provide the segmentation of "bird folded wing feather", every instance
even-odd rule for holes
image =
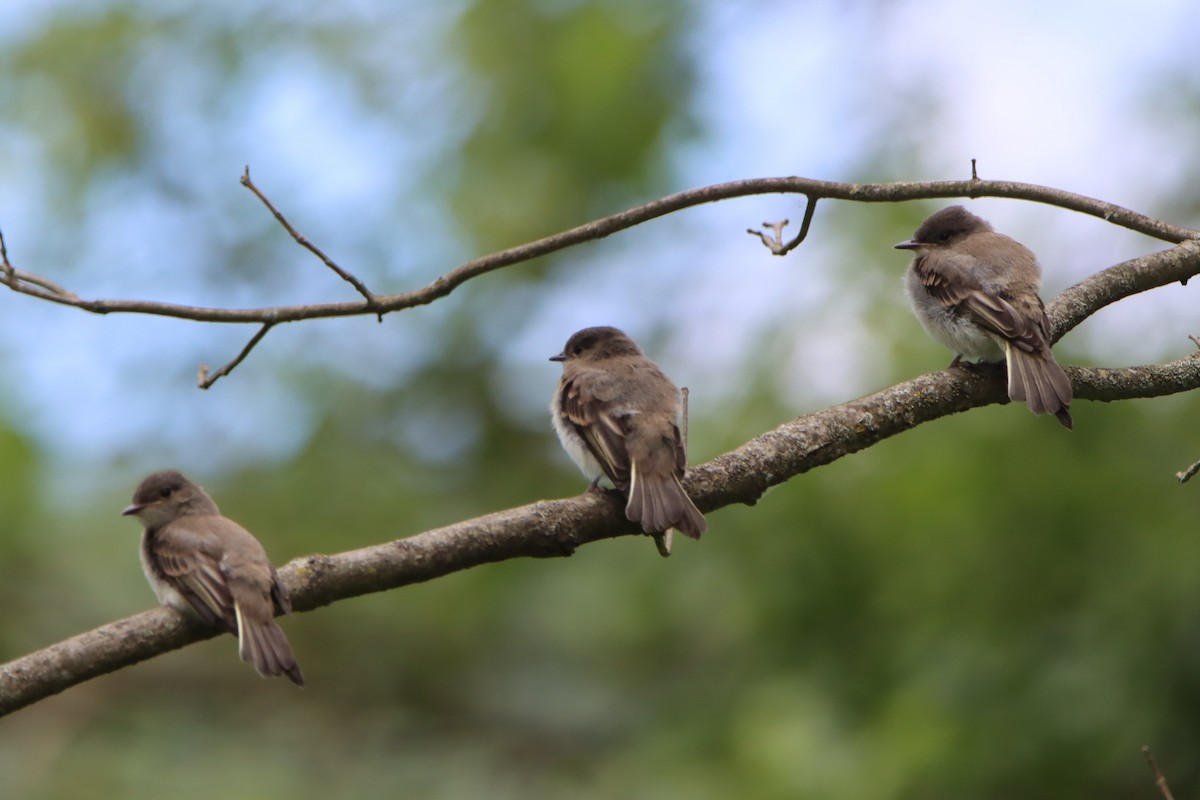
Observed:
[[[603,410],[606,399],[589,394],[579,379],[564,383],[560,407],[583,439],[588,449],[615,486],[624,492],[629,488],[631,465],[625,439],[626,431],[621,419]]]
[[[967,300],[971,293],[980,289],[979,285],[971,276],[968,263],[954,270],[953,281],[946,271],[930,269],[926,259],[919,259],[914,266],[914,271],[922,285],[930,295],[947,308],[954,308]],[[967,261],[967,256],[955,260],[943,259],[945,266],[955,267],[954,260]]]
[[[220,564],[220,545],[214,536],[188,529],[187,518],[179,518],[161,531],[154,544],[154,554],[166,578],[189,603],[200,617],[210,624],[222,622],[228,627],[233,627],[233,600]]]

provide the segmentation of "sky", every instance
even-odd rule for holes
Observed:
[[[1054,185],[1196,226],[1158,205],[1181,186],[1176,153],[1194,150],[1193,130],[1145,100],[1178,62],[1193,59],[1200,6],[1179,0],[1143,4],[1011,2],[705,3],[688,37],[701,69],[693,112],[703,133],[668,153],[676,190],[741,178],[792,175],[832,180],[963,179],[976,157],[981,177]],[[92,194],[82,220],[58,218],[43,148],[0,122],[0,167],[6,175],[0,218],[16,266],[60,278],[80,294],[234,306],[353,299],[352,290],[303,254],[289,252],[266,285],[216,283],[206,272],[207,259],[271,220],[236,181],[244,164],[316,242],[340,252],[393,254],[399,273],[376,276],[389,292],[409,289],[477,254],[457,245],[452,220],[416,203],[400,221],[380,200],[443,148],[456,148],[470,104],[448,94],[450,71],[418,75],[394,89],[406,128],[396,131],[302,52],[264,59],[256,79],[224,108],[229,134],[215,141],[196,134],[194,118],[218,92],[180,53],[142,53],[145,102],[162,102],[161,136],[169,158],[207,169],[180,168],[171,187],[145,187],[115,176]],[[164,452],[201,449],[200,469],[286,456],[303,443],[313,411],[255,361],[337,372],[382,385],[400,379],[422,359],[422,324],[454,309],[454,301],[388,318],[302,323],[274,332],[240,369],[209,391],[157,392],[152,385],[191,386],[201,360],[215,367],[235,355],[252,331],[133,316],[97,317],[13,296],[0,319],[7,413],[47,445],[53,464],[89,469],[117,462],[153,467]],[[654,356],[673,375],[714,389],[694,400],[699,413],[712,412],[723,398],[722,378],[764,332],[803,319],[811,333],[785,353],[779,380],[802,410],[877,390],[887,366],[869,320],[880,295],[898,303],[905,257],[883,248],[877,261],[895,269],[895,292],[850,297],[836,275],[860,268],[861,253],[822,228],[823,206],[811,239],[786,260],[772,257],[743,229],[799,213],[794,197],[767,196],[694,209],[578,252],[580,269],[551,275],[548,288],[561,302],[545,304],[515,331],[496,390],[537,425],[556,376],[545,360],[582,321],[638,329],[645,313],[664,314],[676,332]],[[1044,263],[1047,298],[1098,269],[1163,246],[1077,214],[1014,200],[979,200],[970,208],[1034,249]],[[1199,332],[1188,290],[1166,290],[1119,304],[1068,337],[1064,345],[1080,362],[1114,365],[1182,356],[1188,332]],[[419,63],[453,16],[447,12],[414,15],[413,28],[370,57]],[[0,7],[0,45],[35,30],[46,3],[18,0]],[[629,297],[630,284],[651,299],[686,284],[688,303],[650,309]],[[878,176],[862,173],[863,153],[899,153]],[[881,209],[866,205],[838,211],[868,229]],[[103,0],[58,0],[56,8],[99,8]],[[926,125],[901,127],[912,110],[929,107]],[[590,263],[601,259],[611,280],[598,287]],[[930,342],[930,370],[949,358]],[[55,260],[81,264],[64,277]],[[375,4],[362,1],[352,9],[370,15]],[[902,335],[923,336],[914,320]],[[156,89],[157,63],[167,84]]]

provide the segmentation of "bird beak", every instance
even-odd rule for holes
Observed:
[[[567,357],[565,353],[560,353],[549,358],[549,361],[557,362],[561,362],[566,361]]]
[[[894,249],[913,250],[922,249],[923,244],[914,239],[901,242],[894,245]]]
[[[147,506],[136,504],[131,504],[121,511],[121,516],[135,515],[142,511]]]

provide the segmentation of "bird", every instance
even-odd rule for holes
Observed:
[[[957,205],[940,210],[924,220],[911,239],[896,244],[894,248],[912,251],[915,255],[906,275],[905,286],[913,312],[930,336],[956,353],[950,367],[959,366],[964,358],[1006,362],[1009,399],[1026,403],[1034,414],[1052,413],[1068,430],[1074,426],[1069,408],[1074,394],[1070,380],[1051,352],[1049,320],[1039,293],[1042,270],[1034,253],[1016,240],[996,232],[988,222]]]
[[[238,638],[240,659],[252,663],[258,673],[265,677],[285,675],[298,686],[304,686],[304,678],[286,636],[274,620],[274,605],[289,614],[291,610],[290,598],[260,542],[244,528],[221,514],[216,504],[203,489],[176,470],[162,470],[149,475],[136,487],[131,504],[120,513],[138,518],[145,527],[141,542],[142,568],[160,603],[200,618],[206,624],[222,628]]]
[[[632,339],[617,328],[605,326],[584,328],[570,337],[562,351],[549,360],[562,363],[563,371],[551,402],[552,425],[565,451],[592,482],[589,491],[597,490],[605,477],[626,500],[625,516],[653,536],[663,556],[670,554],[669,532],[674,529],[698,540],[708,525],[680,484],[686,468],[686,452],[678,422],[680,414],[679,391],[659,367],[647,358]]]

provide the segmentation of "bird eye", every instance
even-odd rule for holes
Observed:
[[[160,491],[161,497],[165,498],[170,497],[173,491],[172,487],[168,486],[164,486]]]
[[[939,241],[944,242],[948,241],[951,237],[951,232],[946,231],[939,234],[938,239]]]

